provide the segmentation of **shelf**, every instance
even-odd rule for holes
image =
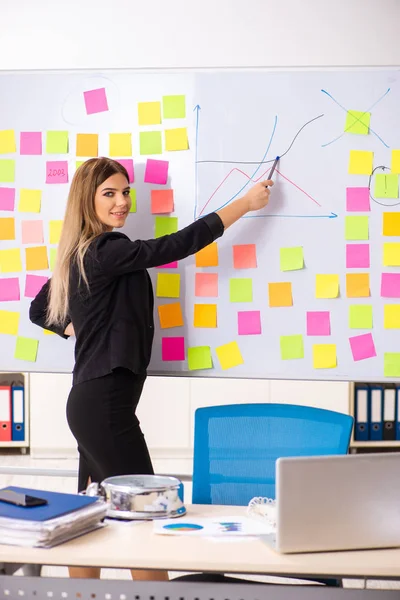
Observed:
[[[29,442],[27,441],[12,441],[6,442],[4,441],[0,442],[0,448],[25,448],[29,447]]]
[[[383,441],[363,441],[365,442],[357,441],[351,442],[350,447],[351,448],[371,448],[378,447],[376,448],[389,447],[400,447],[400,440],[387,441],[381,440]]]

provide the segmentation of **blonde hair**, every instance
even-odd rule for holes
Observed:
[[[67,319],[69,307],[69,285],[71,265],[76,262],[80,278],[89,286],[84,266],[84,257],[90,245],[95,238],[107,230],[107,226],[101,222],[96,213],[94,202],[96,190],[105,181],[114,174],[121,173],[129,180],[128,172],[121,164],[108,158],[94,158],[86,161],[78,168],[71,183],[61,235],[57,251],[57,256],[53,275],[51,279],[46,324],[63,325]]]

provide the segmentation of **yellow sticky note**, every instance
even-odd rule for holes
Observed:
[[[179,298],[180,292],[180,274],[162,273],[158,273],[157,278],[156,293],[157,297],[162,297]]]
[[[337,298],[339,294],[339,275],[333,274],[317,274],[316,277],[316,289],[315,287],[316,298],[324,299],[328,299]]]
[[[400,174],[400,150],[395,149],[397,150],[392,150],[391,161],[391,173],[396,174]]]
[[[217,346],[215,350],[220,363],[222,369],[224,370],[240,365],[244,363],[239,347],[236,341],[229,343],[218,347]]]
[[[56,335],[55,333],[46,329],[43,330],[44,335]]]
[[[50,266],[50,270],[53,271],[55,266],[57,253],[57,248],[50,248],[49,250]]]
[[[0,273],[5,273],[22,272],[22,265],[20,253],[20,248],[12,249],[0,250]]]
[[[20,316],[19,312],[0,310],[0,334],[16,335],[18,334],[19,320]]]
[[[400,212],[383,212],[383,236],[400,236]]]
[[[44,246],[39,246],[35,247],[25,248],[26,266],[26,271],[35,270],[47,270],[49,265],[48,266],[47,248]]]
[[[58,244],[62,230],[63,222],[62,220],[53,220],[49,222],[49,234],[50,244]]]
[[[400,328],[400,304],[388,304],[384,306],[384,329],[396,329]]]
[[[85,157],[98,157],[98,134],[77,134],[76,143],[76,156]]]
[[[366,151],[350,150],[349,171],[350,174],[358,174],[371,175],[373,170],[373,152]]]
[[[188,137],[186,128],[177,128],[173,129],[165,130],[165,147],[166,151],[173,151],[186,150],[189,148]]]
[[[156,125],[161,124],[161,102],[138,102],[138,117],[139,125]]]
[[[131,133],[113,133],[109,135],[109,156],[119,157],[130,156],[132,155]]]
[[[383,243],[383,266],[400,266],[400,243]]]
[[[158,306],[158,310],[160,323],[160,327],[163,329],[176,327],[183,326],[183,317],[180,303],[178,302]]]
[[[24,189],[20,189],[20,197],[18,207],[18,212],[26,212],[39,213],[41,209],[42,190]]]
[[[369,273],[346,273],[346,294],[348,298],[369,297],[370,295],[370,288]]]
[[[194,304],[194,327],[207,328],[217,328],[217,304]]]
[[[17,337],[14,358],[20,360],[32,362],[36,362],[38,348],[39,342],[35,339],[23,337]]]
[[[268,284],[269,302],[269,307],[286,307],[293,306],[292,287],[291,282],[276,282]]]
[[[336,344],[313,344],[313,365],[315,369],[335,368],[337,365],[336,348]]]
[[[16,151],[15,133],[14,130],[0,130],[0,154],[6,154],[15,153]]]
[[[0,240],[15,240],[15,218],[0,218]]]
[[[198,252],[196,253],[195,257],[196,267],[213,267],[218,266],[218,246],[215,241]]]

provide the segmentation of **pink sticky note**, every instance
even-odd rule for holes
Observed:
[[[26,275],[25,292],[25,297],[29,297],[34,298],[39,292],[43,286],[47,283],[48,277],[44,276],[30,275]]]
[[[382,273],[381,282],[381,297],[394,298],[400,298],[400,273]]]
[[[370,257],[369,244],[346,244],[346,268],[370,268]]]
[[[161,265],[157,268],[163,268],[174,269],[178,268],[178,261],[176,261],[174,262],[169,263],[162,265]]]
[[[347,211],[352,212],[370,212],[370,196],[368,187],[350,187],[346,189],[346,207]]]
[[[144,180],[145,183],[150,183],[159,184],[163,185],[167,183],[168,175],[168,170],[169,162],[167,161],[151,159],[148,159],[146,165]]]
[[[376,352],[372,335],[371,333],[356,336],[349,338],[350,345],[353,356],[354,361],[358,361],[374,357],[376,356]]]
[[[68,161],[46,161],[46,183],[51,184],[68,183]]]
[[[20,132],[20,155],[42,155],[42,132]]]
[[[13,211],[15,203],[15,188],[0,188],[0,210],[7,211]]]
[[[195,297],[218,297],[218,273],[195,273]]]
[[[41,244],[44,242],[43,233],[43,222],[40,220],[31,220],[27,221],[22,221],[21,225],[22,241],[23,244],[34,244],[38,243]]]
[[[163,337],[162,340],[162,361],[180,361],[185,359],[185,352],[184,337]]]
[[[128,173],[129,177],[129,182],[132,183],[134,182],[134,168],[133,159],[120,159],[116,162],[118,162],[123,166],[124,166]]]
[[[238,335],[257,335],[261,334],[261,326],[260,311],[238,311]]]
[[[331,334],[330,325],[330,315],[329,311],[311,311],[307,313],[307,336],[328,336]]]
[[[87,114],[93,114],[101,112],[109,111],[105,87],[100,89],[96,89],[84,92],[84,98],[86,109]]]
[[[8,278],[4,279],[0,279],[0,301],[20,301],[20,296],[19,279],[17,278]]]

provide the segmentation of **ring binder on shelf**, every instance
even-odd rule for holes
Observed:
[[[372,441],[379,441],[383,439],[383,397],[384,399],[383,390],[383,386],[374,385],[370,387],[370,428],[369,439]]]
[[[387,441],[394,440],[396,439],[395,421],[396,403],[396,388],[385,388],[384,393],[384,399],[383,418],[384,424],[383,435],[383,439]]]
[[[368,441],[369,437],[369,393],[368,386],[363,384],[358,384],[355,388],[355,437],[355,441]]]

